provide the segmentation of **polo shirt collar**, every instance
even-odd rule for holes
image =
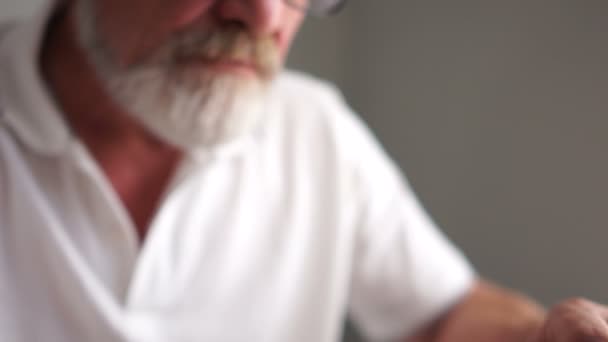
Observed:
[[[71,139],[70,131],[42,78],[39,63],[41,49],[48,23],[56,6],[52,1],[45,6],[33,17],[11,29],[2,39],[0,46],[0,103],[1,119],[14,133],[24,145],[41,154],[49,156],[56,155],[66,150]]]

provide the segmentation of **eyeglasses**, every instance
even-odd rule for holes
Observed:
[[[335,14],[342,8],[346,0],[284,0],[285,3],[293,8],[309,13],[316,16],[325,16]]]

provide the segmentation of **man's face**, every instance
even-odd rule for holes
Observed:
[[[259,105],[268,85],[284,63],[290,44],[301,23],[303,14],[284,4],[283,0],[77,0],[77,24],[80,40],[94,67],[114,100],[153,132],[175,145],[189,147],[218,143],[240,134],[259,120]]]
[[[237,29],[255,43],[264,44],[265,54],[276,54],[268,57],[283,63],[291,42],[302,20],[302,14],[284,4],[283,0],[106,0],[94,0],[96,4],[97,27],[99,34],[118,63],[126,68],[145,61],[174,40],[190,35],[194,32],[208,32],[209,30],[227,28]],[[230,62],[230,59],[219,62]],[[215,66],[210,62],[209,67]]]

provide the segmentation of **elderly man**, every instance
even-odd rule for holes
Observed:
[[[463,256],[441,235],[421,209],[404,180],[363,125],[353,115],[332,87],[306,76],[281,70],[283,62],[304,15],[334,12],[342,3],[338,0],[77,0],[52,3],[33,20],[12,27],[1,36],[0,51],[0,341],[339,341],[343,321],[348,315],[371,341],[608,341],[607,308],[584,300],[569,300],[546,313],[530,300],[476,278]]]

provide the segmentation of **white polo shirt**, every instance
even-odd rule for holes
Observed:
[[[271,118],[258,130],[231,145],[189,155],[183,162],[157,212],[143,246],[138,245],[134,226],[114,191],[82,143],[69,130],[40,77],[37,58],[48,15],[44,13],[32,21],[18,25],[1,39],[0,57],[0,341],[23,342],[142,341],[220,341],[319,342],[340,340],[344,320],[349,315],[370,340],[387,341],[408,335],[462,297],[474,280],[470,266],[427,217],[399,172],[361,122],[353,115],[333,88],[305,76],[286,72],[276,81],[268,108]]]

